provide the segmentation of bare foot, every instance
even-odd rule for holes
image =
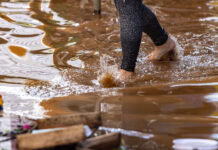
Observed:
[[[160,46],[156,46],[154,51],[147,57],[149,59],[147,60],[153,61],[157,60],[161,60],[162,57],[167,53],[175,50],[176,46],[175,42],[169,37],[166,43]]]
[[[123,81],[127,81],[133,79],[135,77],[135,73],[133,72],[131,72],[124,70],[121,69],[120,72],[119,79]]]

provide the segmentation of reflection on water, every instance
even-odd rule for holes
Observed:
[[[178,140],[174,140],[173,143],[174,143],[173,147],[175,150],[188,149],[199,149],[210,150],[214,150],[218,149],[217,141],[213,140],[197,139],[176,139]]]
[[[174,139],[191,138],[211,139],[218,140],[218,116],[218,52],[217,19],[218,3],[214,0],[203,0],[199,1],[179,0],[175,1],[171,0],[143,0],[157,15],[161,23],[178,42],[177,46],[179,57],[179,61],[169,62],[147,62],[146,57],[153,49],[152,41],[144,34],[136,70],[137,74],[136,81],[127,83],[112,83],[113,78],[117,76],[121,57],[121,49],[119,37],[119,21],[113,1],[102,1],[102,16],[93,15],[92,0],[38,0],[24,1],[0,0],[0,92],[3,96],[5,112],[35,118],[43,117],[43,111],[48,115],[56,115],[83,112],[101,111],[104,122],[101,130],[108,132],[122,132],[125,143],[129,149],[169,149],[173,147]],[[113,87],[104,89],[99,82],[102,78]],[[52,99],[48,101],[41,101],[44,99]],[[104,75],[109,75],[107,79]]]

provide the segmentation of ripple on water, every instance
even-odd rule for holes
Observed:
[[[40,36],[28,37],[16,37],[10,38],[10,43],[16,44],[17,45],[21,45],[27,47],[31,50],[35,50],[44,49],[48,47],[46,46],[42,43],[42,41],[43,35],[38,35]]]
[[[53,19],[55,22],[56,20],[58,25],[63,25],[61,26],[66,25],[78,27],[80,24],[71,20],[67,20],[63,18],[57,13],[50,8],[49,7],[50,3],[47,1],[43,1],[41,4],[41,9],[42,11],[52,15],[53,17]]]
[[[1,28],[11,30],[9,29],[19,28],[19,26],[9,22],[1,18],[0,17],[1,27]]]
[[[14,65],[15,63],[16,62],[12,61],[8,55],[0,53],[0,66],[3,67],[9,67]],[[2,67],[0,70],[2,76],[2,74],[4,71],[4,70]]]
[[[0,44],[5,44],[9,42],[3,38],[0,37]]]
[[[2,2],[1,5],[5,7],[0,7],[0,11],[4,13],[28,13],[29,11],[25,6],[29,7],[29,5],[25,5],[25,3],[17,5],[19,3],[15,3],[11,4],[13,3]],[[9,3],[10,5],[11,6],[8,5]]]
[[[21,35],[26,36],[24,35],[28,36],[35,35],[39,35],[45,33],[43,31],[37,28],[33,28],[23,27],[19,27],[21,28],[17,28],[11,31],[10,34],[12,35],[16,35],[19,36],[17,35],[23,36]]]
[[[3,2],[2,1],[1,6],[10,9],[8,10],[12,10],[15,9],[13,10],[20,9],[24,10],[24,9],[28,10],[30,8],[29,3],[30,2],[20,2],[16,3],[8,2]]]
[[[33,26],[44,25],[39,21],[37,20],[32,18],[28,15],[22,14],[14,14],[12,15],[7,15],[8,17],[15,21],[15,23],[17,23],[23,25],[29,26]]]

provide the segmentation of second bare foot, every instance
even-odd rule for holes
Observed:
[[[173,40],[169,37],[166,43],[160,46],[156,46],[154,51],[147,57],[148,60],[153,61],[157,60],[161,60],[162,57],[167,53],[171,51],[174,51],[176,47],[175,41]]]

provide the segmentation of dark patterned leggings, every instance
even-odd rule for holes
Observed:
[[[116,7],[119,13],[120,21],[121,42],[123,55],[122,60],[121,69],[123,69],[127,71],[134,72],[135,67],[138,54],[140,46],[142,36],[142,32],[144,32],[149,35],[152,40],[156,46],[159,46],[163,44],[167,41],[168,37],[167,33],[165,31],[160,25],[156,17],[153,12],[142,3],[142,0],[114,0],[115,2]]]

